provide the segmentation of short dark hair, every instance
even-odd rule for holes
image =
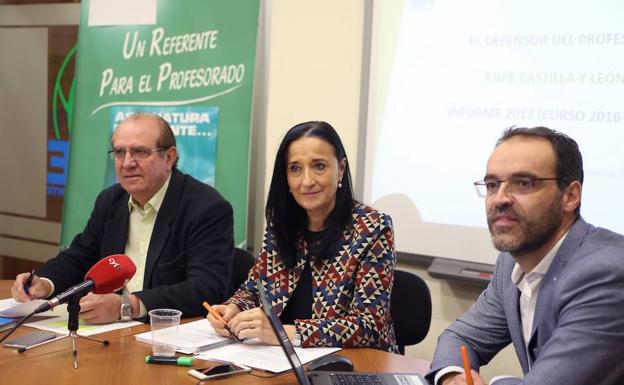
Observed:
[[[576,141],[564,133],[542,126],[530,128],[512,126],[505,130],[503,134],[497,142],[496,146],[514,137],[518,136],[543,139],[549,142],[554,152],[556,160],[555,171],[557,179],[557,184],[560,190],[562,190],[574,181],[579,181],[582,186],[584,177],[582,156],[578,145]],[[577,216],[580,212],[580,202],[576,212]]]
[[[320,264],[322,260],[330,257],[336,250],[338,239],[346,227],[350,225],[354,202],[349,165],[344,147],[336,131],[330,124],[320,121],[312,121],[298,124],[291,128],[285,135],[277,152],[265,212],[267,223],[276,239],[279,255],[285,265],[290,268],[295,267],[297,260],[297,244],[307,226],[307,215],[305,211],[295,200],[289,189],[286,172],[288,150],[291,143],[303,137],[315,137],[323,140],[333,146],[338,163],[343,159],[346,165],[341,181],[342,187],[337,189],[335,206],[326,219],[324,225],[324,232],[314,257],[315,264]]]
[[[172,147],[176,147],[176,141],[175,136],[171,127],[169,123],[159,115],[153,113],[143,112],[135,112],[123,120],[121,124],[127,121],[133,120],[148,119],[152,119],[156,122],[158,127],[160,131],[159,136],[155,145],[160,148],[168,149]],[[174,168],[177,166],[179,158],[179,154],[175,161],[173,166]],[[111,139],[111,146],[112,144],[112,138]]]

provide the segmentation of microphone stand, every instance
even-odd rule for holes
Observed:
[[[84,294],[76,293],[69,297],[67,302],[68,320],[68,325],[69,335],[72,339],[72,345],[73,365],[76,370],[78,368],[77,359],[76,338],[82,338],[96,342],[101,343],[106,347],[110,344],[109,340],[101,340],[88,336],[84,336],[77,333],[79,326],[79,318],[80,306],[79,302]],[[33,312],[24,317],[0,339],[0,343],[1,343],[29,318],[37,313],[34,310]],[[29,348],[19,348],[17,353],[23,353]]]
[[[105,346],[107,346],[111,343],[107,340],[102,340],[87,336],[84,336],[77,333],[79,326],[80,298],[84,295],[74,294],[69,299],[67,303],[68,319],[68,325],[69,335],[72,339],[72,347],[73,365],[76,370],[78,368],[77,357],[76,338],[82,338],[96,342],[101,343]]]

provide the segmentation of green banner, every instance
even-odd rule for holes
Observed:
[[[61,245],[68,246],[74,236],[83,229],[98,193],[114,181],[112,160],[107,156],[112,129],[119,120],[133,111],[147,111],[157,113],[170,122],[176,136],[181,156],[178,168],[213,186],[234,206],[235,240],[238,245],[246,241],[249,147],[253,80],[259,0],[158,0],[156,25],[88,26],[89,0],[82,3],[76,70],[76,89],[73,127],[69,160],[69,172],[63,214]]]

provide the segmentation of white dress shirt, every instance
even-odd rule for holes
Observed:
[[[512,280],[521,293],[519,303],[525,348],[527,347],[531,337],[533,322],[537,301],[542,280],[549,268],[567,233],[558,241],[558,242],[534,268],[529,273],[524,273],[518,263],[515,264],[511,275]]]

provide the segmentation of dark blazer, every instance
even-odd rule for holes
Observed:
[[[172,308],[181,310],[185,316],[197,316],[206,314],[201,304],[205,300],[211,303],[222,303],[230,292],[230,279],[234,249],[233,244],[233,214],[231,206],[216,190],[174,169],[164,198],[156,219],[149,245],[146,261],[143,290],[135,293],[148,310],[156,308]],[[54,282],[56,294],[83,280],[85,274],[97,261],[111,254],[124,254],[129,226],[128,194],[118,183],[99,194],[85,229],[74,238],[70,247],[62,252],[37,271],[38,275],[49,278]]]
[[[545,385],[624,384],[624,366],[621,361],[624,354],[624,236],[591,225],[579,218],[568,232],[541,283],[536,306],[532,331],[527,350],[524,343],[519,308],[519,291],[510,278],[516,260],[508,253],[500,253],[492,280],[473,306],[440,335],[428,379],[432,380],[437,371],[448,366],[462,366],[459,351],[461,345],[467,345],[472,366],[476,370],[490,361],[495,354],[511,342],[514,346],[525,375],[523,379],[503,379],[496,381],[496,385],[538,384]]]

